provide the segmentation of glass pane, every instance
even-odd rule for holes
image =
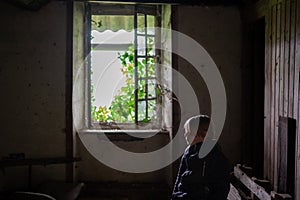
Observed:
[[[145,34],[145,15],[143,14],[138,14],[137,19],[138,17],[137,22],[137,32],[140,34]]]
[[[156,98],[156,80],[152,79],[147,79],[147,77],[155,77],[156,72],[155,59],[150,57],[155,56],[155,16],[142,14],[137,14],[137,31],[139,35],[137,38],[137,50],[138,62],[135,64],[134,43],[134,16],[108,15],[92,15],[91,22],[91,42],[92,46],[91,57],[92,57],[91,64],[91,92],[93,93],[91,99],[92,103],[91,108],[92,122],[134,122],[135,114],[135,102],[137,101],[138,107],[138,120],[146,122],[152,119],[156,118],[156,100],[144,101],[138,101],[139,99],[152,98]],[[135,70],[137,66],[138,83],[137,88],[135,88]],[[135,89],[137,89],[138,98],[135,100]]]
[[[127,31],[131,31],[134,30],[134,16],[132,15],[125,16],[119,15],[92,15],[91,20],[91,26],[92,24],[91,30],[96,30],[100,32],[106,31],[107,30],[118,31],[122,29]]]
[[[146,77],[146,58],[138,58],[138,77]]]
[[[156,119],[157,114],[156,109],[156,100],[149,100],[148,103],[148,113],[149,119],[154,120],[152,119]]]
[[[157,80],[151,79],[149,80],[148,81],[148,98],[155,98],[156,96],[156,81]]]
[[[138,99],[144,99],[146,96],[146,81],[144,80],[139,80],[138,83]]]
[[[135,88],[134,73],[134,58],[133,41],[134,35],[133,28],[133,16],[108,16],[101,15],[97,16],[92,16],[91,25],[91,32],[92,36],[91,41],[92,46],[91,55],[91,112],[92,124],[100,124],[95,122],[133,122],[135,114],[134,104],[135,106],[134,92]]]
[[[143,36],[138,36],[137,39],[137,51],[138,55],[146,55],[146,50],[145,41],[145,37]]]
[[[148,50],[147,51],[147,55],[152,56],[156,55],[155,54],[155,38],[153,37],[147,37],[147,46]]]
[[[154,35],[155,33],[155,28],[154,30],[155,26],[155,16],[149,15],[147,15],[147,34],[151,34]]]
[[[148,77],[155,77],[156,76],[155,65],[154,58],[148,58]]]
[[[138,121],[144,121],[148,120],[146,118],[146,103],[145,101],[142,101],[138,102]]]

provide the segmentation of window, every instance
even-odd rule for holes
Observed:
[[[160,65],[161,60],[160,39],[160,30],[154,27],[160,27],[161,23],[160,16],[161,10],[161,6],[139,5],[120,5],[88,3],[88,18],[87,51],[91,54],[87,63],[88,73],[88,97],[90,100],[88,104],[88,118],[90,128],[113,129],[157,129],[161,128],[162,108],[161,109],[162,97],[162,90],[160,85],[161,73]]]

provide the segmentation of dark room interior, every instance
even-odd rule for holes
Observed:
[[[170,199],[182,155],[186,146],[183,134],[185,121],[194,115],[203,114],[211,116],[215,126],[208,130],[213,132],[213,141],[217,141],[230,164],[230,189],[227,200],[248,199],[289,199],[300,200],[300,78],[300,0],[128,0],[124,1],[46,0],[2,0],[0,4],[1,27],[0,52],[1,123],[4,128],[0,135],[0,199],[6,199],[111,200]]]

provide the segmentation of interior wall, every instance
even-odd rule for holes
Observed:
[[[242,115],[241,108],[241,56],[241,22],[239,8],[230,6],[226,7],[220,6],[211,7],[199,6],[176,6],[173,20],[175,29],[187,35],[204,47],[216,64],[219,70],[225,86],[227,101],[227,111],[225,124],[219,142],[222,147],[225,154],[230,160],[233,165],[240,161],[241,153],[241,119]],[[199,73],[197,72],[195,67],[182,58],[178,57],[176,63],[173,63],[181,74],[183,74],[192,86],[197,96],[199,104],[199,109],[201,113],[210,115],[211,111],[211,105],[210,96],[206,84]],[[185,119],[196,114],[192,106],[188,108],[181,114]],[[178,93],[182,96],[189,96],[180,87]],[[181,85],[180,84],[174,80],[174,84]]]
[[[160,182],[172,184],[170,172],[170,167],[166,167],[158,171],[146,173],[130,173],[122,172],[107,166],[96,159],[92,153],[87,150],[84,144],[80,139],[87,140],[95,135],[82,134],[81,136],[76,138],[77,150],[77,155],[82,158],[82,161],[76,164],[76,178],[78,181],[89,182],[111,182],[126,183],[130,182],[139,183],[143,183]],[[80,2],[76,2],[74,5],[74,61],[74,73],[75,89],[78,91],[84,91],[84,69],[83,64],[85,59],[82,54],[84,46],[84,41],[82,36],[85,34],[83,30],[84,24],[84,3]],[[117,139],[112,139],[114,144],[126,150],[133,152],[150,152],[158,149],[169,143],[169,133],[163,133],[161,134],[157,134],[154,138],[134,140],[129,137],[117,136]],[[77,131],[82,127],[81,121],[84,111],[79,109],[84,108],[84,102],[80,101],[85,98],[83,93],[75,93],[75,102],[79,102],[76,108],[76,115],[80,115],[75,117],[76,124],[79,124]],[[169,126],[171,119],[170,112],[168,111],[168,117],[163,126]],[[171,26],[169,20],[163,20],[164,22],[163,26],[167,27]],[[162,18],[170,18],[170,13],[166,12]],[[163,78],[169,81],[170,78],[164,76],[169,72],[163,72]],[[166,159],[171,155],[162,155],[162,159]],[[94,134],[104,135],[103,131]],[[165,45],[171,42],[166,40],[164,45]],[[167,7],[163,6],[163,9],[170,10]],[[164,57],[170,56],[166,52]],[[164,32],[165,35],[170,33]],[[118,133],[111,133],[116,135]],[[99,139],[99,146],[101,142]],[[165,63],[169,65],[171,63]],[[110,152],[108,151],[103,153]]]
[[[300,182],[299,175],[300,171],[299,156],[299,140],[300,136],[299,129],[299,112],[300,114],[299,97],[300,88],[299,86],[300,58],[299,54],[300,46],[300,34],[299,25],[300,19],[299,14],[300,2],[296,0],[284,0],[276,2],[267,2],[265,7],[266,25],[265,78],[265,153],[265,164],[264,172],[265,176],[271,183],[274,190],[279,191],[283,189],[279,186],[280,176],[280,170],[279,165],[284,158],[280,158],[280,139],[279,135],[280,131],[280,117],[293,118],[296,122],[295,132],[292,139],[297,141],[295,146],[290,148],[297,154],[294,159],[295,167],[295,177],[291,177],[295,180],[295,186],[294,199],[300,199],[300,192],[299,188]]]
[[[265,80],[264,109],[264,178],[270,181],[272,189],[278,192],[291,194],[293,199],[300,199],[300,192],[299,188],[300,184],[299,174],[300,170],[299,147],[300,142],[299,125],[299,90],[300,32],[300,15],[298,14],[300,10],[300,0],[290,0],[268,1],[260,0],[245,13],[247,19],[251,24],[263,18],[265,27],[265,50],[264,54],[265,58],[264,75]],[[284,129],[283,120],[289,120],[288,130]],[[296,187],[291,186],[293,182]],[[290,122],[297,122],[295,124]]]
[[[0,5],[1,28],[0,35],[0,58],[1,62],[0,73],[0,86],[2,93],[2,97],[0,101],[1,112],[0,115],[2,130],[0,136],[0,158],[9,157],[9,154],[16,153],[24,153],[26,158],[57,157],[61,157],[65,156],[65,74],[66,52],[66,6],[64,2],[52,2],[41,9],[37,11],[27,11],[9,4],[1,0]],[[0,172],[1,189],[7,189],[11,187],[18,187],[22,188],[27,187],[28,173],[27,167],[12,167]],[[58,164],[59,165],[39,166],[33,166],[32,171],[32,178],[33,184],[46,180],[64,180],[65,176],[64,169],[64,165]]]
[[[0,139],[1,158],[11,153],[25,153],[27,158],[65,156],[65,77],[66,55],[66,3],[54,0],[38,11],[27,11],[3,2],[0,3],[1,29],[0,45],[1,67],[0,72],[1,90],[5,96],[0,100],[2,111],[0,115],[3,126],[3,130]],[[228,107],[226,123],[221,138],[221,143],[226,154],[234,164],[240,157],[240,115],[240,38],[240,20],[238,8],[232,7],[217,7],[183,6],[177,8],[176,19],[179,30],[197,40],[210,54],[218,66],[223,78],[227,94]],[[167,179],[170,174],[167,168],[153,173],[137,174],[130,174],[114,170],[102,164],[90,155],[78,140],[78,154],[84,160],[76,165],[76,170],[79,180],[89,181],[154,182]],[[194,76],[190,66],[185,62],[179,61],[178,65],[180,70],[193,84],[201,101],[201,108],[204,113],[209,113],[209,97],[204,84],[198,76]],[[19,167],[5,169],[5,174],[0,173],[2,184],[6,187],[27,187],[27,167]],[[65,176],[64,165],[51,165],[49,166],[33,167],[32,181],[37,184],[41,181],[54,179],[63,180]],[[145,150],[149,145],[153,148],[158,148],[169,141],[169,136],[165,135],[158,138],[154,138],[143,144],[136,141],[126,142],[118,141],[118,145],[129,148],[135,148],[139,150]],[[193,114],[192,110],[189,114]]]

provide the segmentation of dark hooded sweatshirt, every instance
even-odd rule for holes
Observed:
[[[183,156],[182,157],[176,181],[174,187],[172,195],[172,200],[178,199],[199,200],[226,200],[230,188],[229,179],[229,164],[226,158],[223,154],[220,147],[216,144],[209,154],[204,157],[200,159],[198,155],[202,144],[202,141],[193,145],[187,147]]]

